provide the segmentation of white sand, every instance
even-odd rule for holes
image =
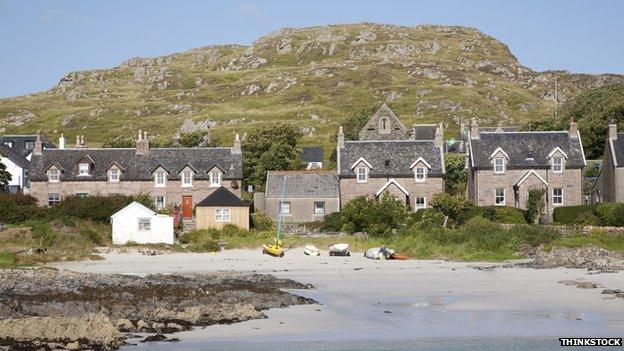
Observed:
[[[211,254],[168,254],[148,257],[135,252],[104,254],[104,261],[58,263],[55,267],[83,272],[108,273],[192,273],[228,271],[268,273],[315,285],[317,289],[295,292],[315,299],[323,305],[299,306],[268,311],[269,318],[225,326],[214,326],[177,335],[183,340],[176,346],[181,349],[210,341],[292,341],[386,339],[413,339],[447,337],[500,337],[621,336],[624,331],[624,299],[615,299],[601,293],[602,289],[582,289],[557,283],[561,280],[583,279],[612,288],[624,289],[624,273],[589,274],[583,269],[549,269],[499,268],[485,272],[471,267],[479,264],[423,260],[397,261],[372,261],[355,252],[352,257],[328,257],[325,251],[321,257],[307,257],[299,247],[282,258],[275,258],[260,254],[260,250],[232,250]]]

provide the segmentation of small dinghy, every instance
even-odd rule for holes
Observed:
[[[379,247],[375,247],[368,250],[364,253],[365,257],[370,259],[379,260],[388,259],[394,255],[395,251],[386,247],[387,246],[383,246]]]
[[[318,248],[311,244],[307,244],[304,248],[304,253],[309,256],[320,256],[320,252]]]
[[[335,243],[333,244],[332,244],[328,247],[330,256],[350,256],[350,254],[348,250],[350,244],[346,243]]]

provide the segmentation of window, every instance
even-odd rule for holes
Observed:
[[[210,186],[213,187],[217,187],[221,186],[221,172],[217,170],[214,170],[209,173],[210,182]]]
[[[155,176],[155,186],[159,187],[163,187],[166,186],[166,175],[164,171],[157,171],[154,176]]]
[[[280,214],[287,215],[291,214],[291,206],[290,202],[280,202]]]
[[[26,141],[28,142],[25,142],[25,148],[28,150],[32,150],[34,147],[34,142],[30,141]]]
[[[425,209],[427,206],[425,197],[416,197],[415,200],[415,205],[414,207],[416,211],[420,209]]]
[[[144,218],[138,218],[138,230],[141,231],[151,231],[151,218],[146,217]]]
[[[51,193],[49,194],[48,195],[48,205],[50,206],[60,202],[60,194],[56,193]]]
[[[505,167],[503,158],[495,158],[494,161],[494,173],[504,173]]]
[[[495,191],[495,205],[502,206],[506,205],[505,204],[505,189],[503,188],[496,188]]]
[[[78,192],[77,191],[76,196],[80,198],[84,198],[89,196],[89,193],[85,192]]]
[[[226,221],[230,221],[230,209],[226,208],[217,208],[216,211],[215,220],[218,221],[222,222]]]
[[[164,209],[166,204],[165,201],[165,196],[156,196],[155,199],[156,208],[159,209]]]
[[[383,132],[387,132],[389,129],[389,122],[388,118],[385,118],[385,117],[380,120],[380,131]]]
[[[361,183],[367,182],[368,176],[368,168],[363,166],[356,168],[357,180],[358,181],[356,182]]]
[[[314,202],[314,214],[320,215],[325,214],[325,202]]]
[[[87,163],[80,163],[79,166],[79,176],[88,176],[89,174],[89,164]]]
[[[60,180],[60,172],[58,169],[54,168],[50,168],[47,172],[48,181],[51,182],[59,182]]]
[[[5,145],[11,148],[12,148],[13,144],[13,142],[7,141],[5,141],[4,144]]]
[[[426,179],[426,172],[425,167],[415,167],[415,181],[418,182],[424,182]]]
[[[192,186],[193,173],[190,171],[186,171],[182,172],[182,186]]]
[[[108,173],[108,181],[111,182],[118,182],[119,180],[119,170],[115,168],[111,168]]]
[[[561,173],[563,170],[563,158],[560,156],[554,156],[552,160],[552,168],[553,172],[557,173]]]
[[[553,188],[553,204],[556,205],[562,205],[563,203],[563,189],[561,188]]]

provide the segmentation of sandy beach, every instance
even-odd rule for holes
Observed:
[[[301,248],[295,248],[282,259],[262,255],[259,250],[231,250],[209,254],[176,253],[148,256],[133,252],[103,254],[104,260],[57,263],[56,268],[82,272],[138,274],[158,273],[245,272],[267,273],[314,285],[316,289],[292,292],[320,301],[320,305],[298,306],[267,311],[268,319],[250,321],[232,325],[218,325],[178,334],[181,342],[176,344],[176,349],[196,349],[197,345],[244,342],[296,342],[368,340],[423,340],[439,338],[544,338],[552,340],[561,336],[621,336],[624,332],[624,299],[602,294],[602,288],[624,289],[624,272],[593,274],[581,269],[548,269],[512,268],[478,269],[474,267],[491,267],[492,263],[473,263],[424,260],[394,261],[375,261],[366,259],[359,253],[352,253],[352,257],[329,257],[325,251],[321,257],[305,257]],[[585,280],[602,286],[594,289],[583,289],[558,283],[562,280]],[[139,349],[170,349],[171,345],[140,345]]]

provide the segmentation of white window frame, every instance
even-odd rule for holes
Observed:
[[[56,183],[60,182],[60,170],[56,168],[51,168],[46,172],[47,174],[48,182],[52,183]],[[54,177],[53,175],[54,173]]]
[[[421,183],[419,182],[425,182],[427,177],[427,168],[422,166],[418,166],[414,168],[414,172],[415,182]],[[421,171],[421,173],[418,172]]]
[[[52,205],[57,203],[60,202],[60,194],[58,193],[48,193],[48,206],[52,206]]]
[[[504,188],[495,188],[495,198],[494,205],[497,206],[505,206],[506,202],[506,189]],[[499,195],[497,191],[502,190],[502,196]],[[498,202],[498,198],[502,197],[502,202]]]
[[[156,209],[162,210],[163,209],[166,207],[166,197],[163,195],[157,195],[156,197],[155,195],[154,201]],[[162,198],[162,203],[160,203],[159,198]]]
[[[25,144],[25,149],[28,150],[33,150],[34,148],[35,142],[31,141],[26,141]]]
[[[427,207],[427,198],[423,196],[419,196],[415,198],[414,205],[414,210],[417,211],[421,209],[426,209]],[[423,203],[421,204],[418,203],[419,198],[423,200]]]
[[[222,176],[222,172],[218,170],[213,170],[209,172],[210,187],[220,187],[221,185]]]
[[[323,201],[315,201],[313,207],[314,205],[314,214],[317,215],[324,215],[325,213],[325,202]],[[323,206],[319,207],[318,206],[319,204]]]
[[[183,171],[181,175],[181,186],[186,187],[192,187],[193,177],[194,173],[192,171],[188,170],[184,171]]]
[[[368,180],[368,175],[369,169],[365,166],[358,166],[356,169],[356,179],[357,183],[366,183]],[[363,176],[363,179],[360,179],[360,176]]]
[[[279,204],[279,208],[278,210],[280,215],[291,215],[292,211],[291,204],[291,202],[287,201],[280,201]],[[283,211],[285,210],[286,207],[287,209],[287,211]],[[286,205],[288,206],[283,206]]]
[[[78,176],[90,176],[90,165],[87,163],[79,163],[79,169]]]
[[[562,173],[563,171],[563,164],[564,164],[562,156],[553,156],[552,161],[552,171],[555,173]],[[559,160],[559,162],[555,162],[558,160]]]
[[[500,157],[496,157],[495,159],[494,157],[494,173],[497,174],[501,174],[505,172],[505,162],[504,158]],[[500,170],[498,170],[498,167],[500,166]],[[499,163],[500,160],[500,164]]]
[[[166,176],[166,172],[161,170],[154,172],[154,177],[155,187],[166,187],[167,178]],[[162,179],[162,183],[161,181]]]
[[[231,220],[231,216],[230,209],[228,208],[217,208],[215,212],[215,221],[220,222],[230,222]]]
[[[554,206],[560,206],[564,204],[564,195],[563,188],[553,188],[552,191],[552,202]],[[558,190],[562,193],[560,195],[556,195],[554,191]],[[560,199],[560,202],[556,202],[555,199],[558,198]]]
[[[108,172],[108,181],[111,182],[119,182],[120,180],[120,170],[116,168],[110,168]],[[113,177],[113,175],[114,174],[117,176]]]
[[[149,217],[141,217],[137,219],[137,230],[141,232],[146,232],[151,231],[151,218]]]
[[[13,146],[13,142],[9,141],[5,141],[4,144],[5,145],[9,147],[10,148],[14,147]]]

